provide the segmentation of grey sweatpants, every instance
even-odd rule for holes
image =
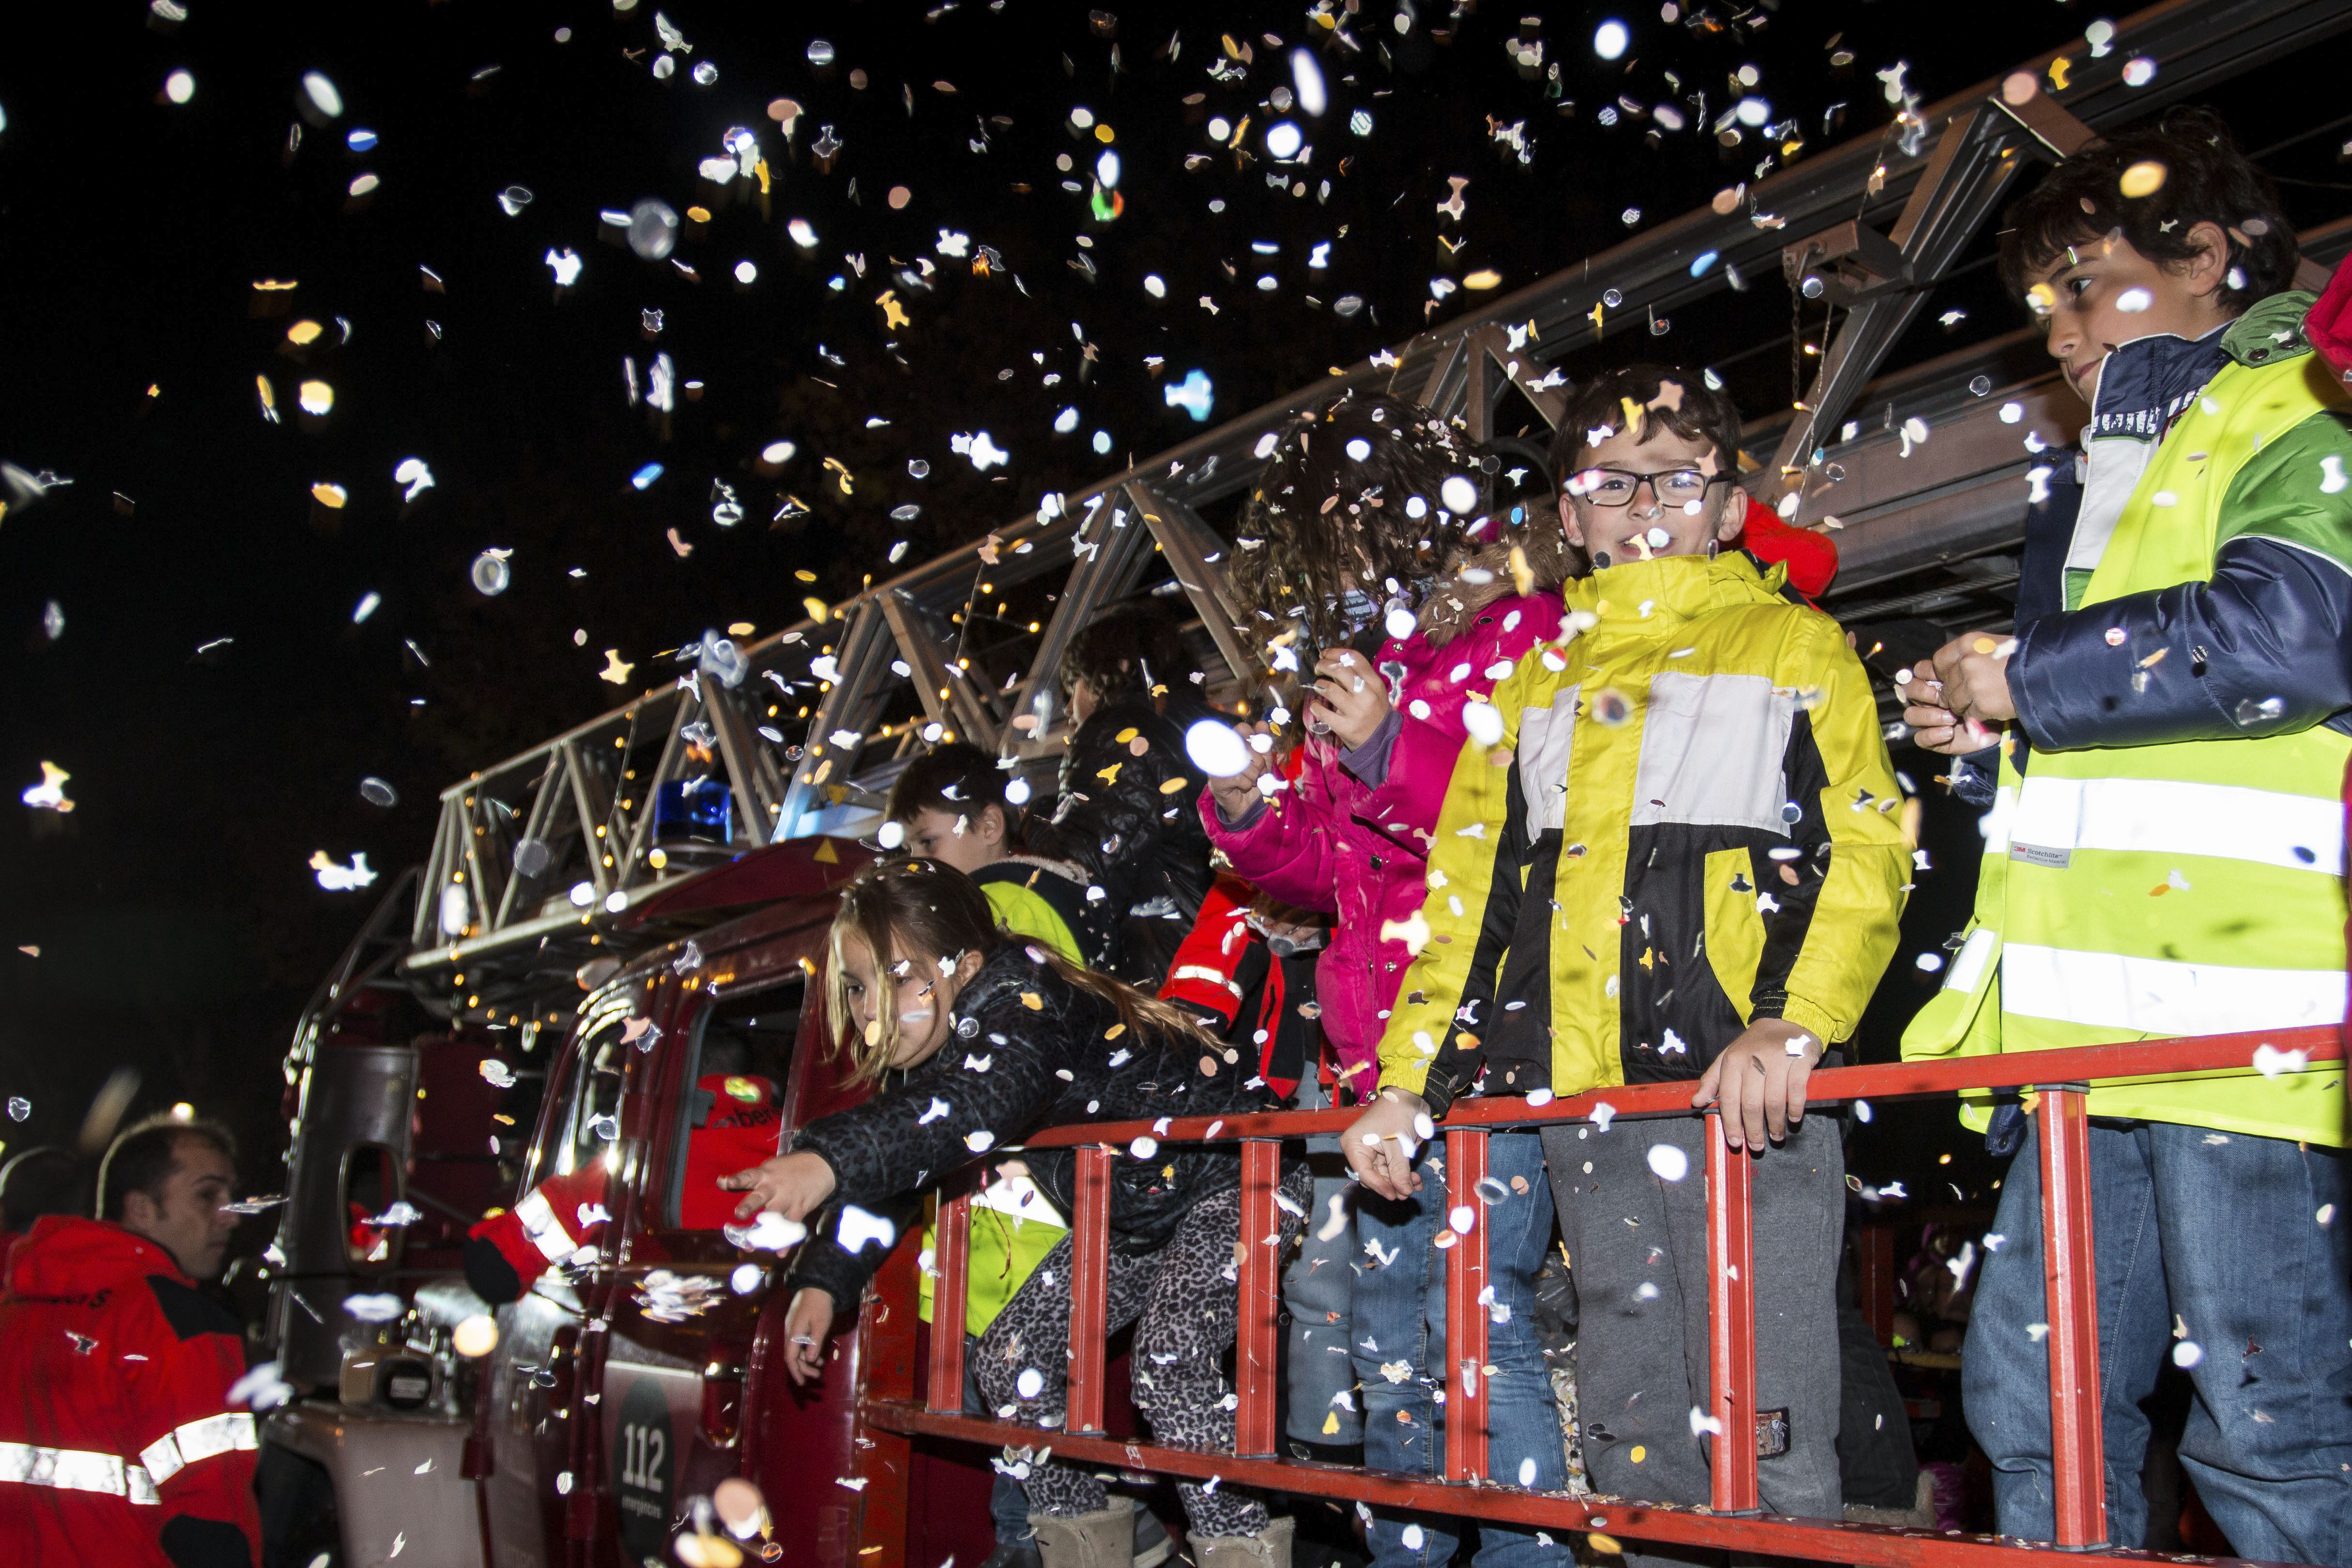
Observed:
[[[1617,1122],[1605,1133],[1585,1125],[1546,1129],[1543,1135],[1547,1166],[1581,1310],[1577,1368],[1585,1461],[1595,1492],[1644,1500],[1706,1504],[1709,1496],[1709,1464],[1691,1413],[1710,1414],[1704,1122],[1693,1117]],[[1752,1160],[1758,1414],[1786,1411],[1787,1451],[1758,1463],[1762,1508],[1769,1513],[1837,1520],[1843,1517],[1837,1453],[1841,1378],[1834,1289],[1843,1216],[1843,1153],[1837,1118],[1817,1112],[1805,1118],[1788,1142]],[[1720,1562],[1721,1554],[1652,1545],[1625,1552],[1626,1564]],[[1687,1173],[1669,1183],[1652,1167],[1650,1149],[1669,1143],[1684,1154]]]

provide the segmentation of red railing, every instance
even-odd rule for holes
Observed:
[[[1838,1068],[1811,1075],[1811,1104],[1948,1096],[1964,1089],[2015,1089],[2037,1091],[2057,1536],[2052,1543],[1761,1515],[1753,1441],[1714,1441],[1707,1508],[1525,1491],[1487,1476],[1485,1411],[1486,1226],[1475,1224],[1446,1253],[1448,1356],[1444,1476],[1439,1480],[1276,1458],[1276,1315],[1280,1283],[1276,1194],[1281,1140],[1344,1131],[1357,1111],[1275,1112],[1224,1118],[1058,1127],[1027,1140],[1028,1148],[1076,1148],[1072,1333],[1066,1429],[1056,1432],[962,1415],[969,1196],[944,1203],[935,1247],[936,1298],[925,1402],[866,1401],[867,1421],[886,1430],[997,1445],[1049,1446],[1060,1458],[1159,1474],[1547,1528],[1842,1563],[1989,1565],[2062,1552],[2151,1561],[2149,1553],[2106,1549],[2086,1110],[2088,1082],[2248,1075],[2257,1045],[2305,1053],[2313,1064],[2344,1059],[2340,1029],[2329,1026]],[[1243,1145],[1240,1302],[1236,1360],[1237,1427],[1234,1454],[1111,1439],[1103,1433],[1109,1162],[1136,1137],[1160,1142],[1238,1142]],[[1753,1430],[1755,1373],[1748,1160],[1725,1143],[1718,1112],[1706,1111],[1712,1414],[1723,1436]],[[1478,1208],[1489,1130],[1588,1121],[1604,1100],[1619,1121],[1691,1114],[1687,1082],[1615,1087],[1531,1108],[1522,1098],[1457,1101],[1444,1125],[1449,1205]]]

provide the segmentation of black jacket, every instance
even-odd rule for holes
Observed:
[[[2017,642],[2007,671],[2022,744],[2014,752],[2020,772],[2030,771],[2030,750],[2162,743],[2289,732],[2320,724],[2352,734],[2352,577],[2333,562],[2284,542],[2252,536],[2229,541],[2218,551],[2212,577],[2065,612],[2064,563],[2082,494],[2062,453],[2044,502],[2029,509],[2017,601]],[[1953,770],[1957,794],[1979,807],[1991,802],[1998,749],[1987,747]]]
[[[864,1103],[813,1123],[796,1134],[792,1147],[822,1155],[835,1173],[835,1192],[795,1263],[789,1289],[823,1288],[843,1310],[856,1299],[888,1247],[846,1252],[837,1240],[840,1210],[851,1205],[888,1220],[898,1235],[918,1219],[924,1192],[958,1169],[1013,1152],[1024,1137],[1046,1127],[1082,1121],[1140,1121],[1254,1111],[1269,1103],[1246,1059],[1229,1065],[1198,1037],[1177,1038],[1122,1029],[1112,1005],[1069,984],[1016,941],[997,951],[956,1001],[949,1043]],[[1111,1178],[1110,1239],[1123,1253],[1144,1254],[1163,1245],[1195,1201],[1238,1185],[1240,1163],[1233,1145],[1160,1149],[1130,1145],[1115,1154]],[[1037,1185],[1066,1215],[1074,1211],[1075,1151],[1059,1147],[1021,1154]]]
[[[1171,690],[1163,711],[1143,694],[1121,695],[1096,710],[1072,738],[1061,775],[1061,800],[1044,833],[1050,853],[1078,861],[1101,888],[1114,914],[1129,921],[1129,943],[1117,972],[1132,982],[1155,989],[1164,977],[1167,960],[1192,925],[1213,879],[1208,837],[1195,805],[1207,781],[1187,756],[1183,737],[1190,725],[1215,712],[1197,697]]]

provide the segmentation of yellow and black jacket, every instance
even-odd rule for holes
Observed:
[[[1833,620],[1783,595],[1785,572],[1737,552],[1618,564],[1568,585],[1564,644],[1531,651],[1491,693],[1503,734],[1491,745],[1473,735],[1456,764],[1431,850],[1423,940],[1381,1043],[1381,1082],[1423,1094],[1438,1115],[1493,1065],[1492,1092],[1575,1091],[1622,1083],[1695,1079],[1752,1018],[1785,1017],[1832,1046],[1850,1037],[1894,948],[1909,863],[1897,793],[1866,674]]]

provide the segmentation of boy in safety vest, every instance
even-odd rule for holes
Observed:
[[[1475,698],[1427,862],[1427,898],[1406,941],[1417,948],[1381,1046],[1381,1088],[1341,1146],[1368,1190],[1391,1199],[1445,1174],[1412,1162],[1454,1100],[1472,1094],[1564,1096],[1625,1084],[1675,1082],[1693,1107],[1719,1106],[1727,1142],[1752,1168],[1756,1426],[1713,1438],[1755,1447],[1762,1503],[1772,1513],[1839,1519],[1840,1348],[1833,1295],[1846,1190],[1837,1117],[1804,1112],[1809,1073],[1851,1037],[1895,944],[1910,857],[1869,678],[1835,622],[1786,592],[1787,569],[1727,547],[1745,521],[1736,408],[1696,374],[1651,365],[1603,374],[1571,400],[1553,449],[1564,529],[1595,569],[1566,585],[1563,629]],[[1583,1309],[1578,1369],[1584,1458],[1594,1491],[1631,1499],[1697,1505],[1709,1498],[1709,1465],[1694,1415],[1710,1408],[1704,1123],[1698,1117],[1616,1122],[1599,1117],[1542,1131],[1549,1194],[1481,1190],[1497,1305],[1527,1306],[1503,1262],[1514,1212],[1552,1195]],[[1628,1565],[1679,1560],[1673,1547],[1626,1552]],[[1489,1424],[1498,1479],[1514,1468]]]
[[[2340,1023],[2347,1008],[2342,782],[2352,750],[2352,438],[2346,390],[2307,349],[2294,234],[2270,186],[2210,112],[2180,110],[2069,157],[2007,214],[2001,265],[2047,329],[2047,348],[2091,409],[2080,489],[2039,469],[2013,633],[1966,633],[1908,674],[1906,720],[1927,749],[1972,757],[1954,772],[1965,794],[1998,766],[1974,917],[1939,992],[1906,1035],[1908,1057],[2026,1050]],[[2167,1355],[2188,1372],[2197,1394],[2179,1455],[2202,1501],[2241,1556],[2315,1563],[2352,1562],[2352,1266],[2342,1069],[2263,1047],[2242,1077],[2094,1083],[2089,1137],[2109,1542],[2139,1547],[2147,1523],[2139,1481],[2149,1426],[2141,1408]],[[2053,1514],[2039,1156],[2015,1103],[1964,1111],[2000,1152],[2016,1147],[1976,1296],[1963,1372],[1969,1426],[1992,1461],[2000,1531],[2049,1540]]]

